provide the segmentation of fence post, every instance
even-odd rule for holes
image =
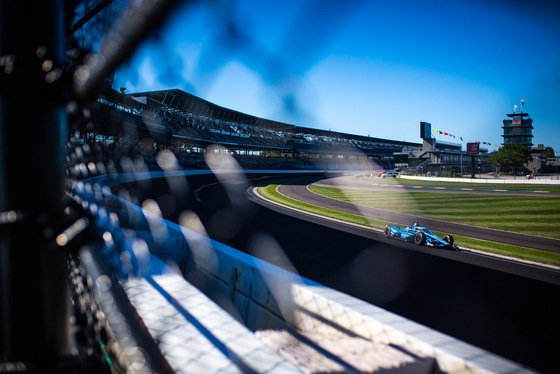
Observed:
[[[69,353],[68,298],[66,255],[54,242],[55,227],[64,215],[65,146],[68,136],[67,115],[63,106],[62,69],[66,58],[64,4],[62,0],[42,1],[0,1],[0,55],[2,59],[0,74],[0,214],[0,305],[0,358],[29,363],[35,368],[52,369],[59,359]]]

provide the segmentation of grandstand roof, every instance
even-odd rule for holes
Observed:
[[[458,143],[454,143],[438,140],[436,140],[436,148],[439,150],[445,149],[460,150],[462,149],[462,144]]]
[[[201,116],[214,118],[230,122],[281,131],[291,131],[296,126],[280,122],[264,119],[226,108],[217,105],[178,89],[165,90],[136,93],[128,95],[138,98],[145,97],[153,105],[161,105],[176,111],[192,113]]]
[[[318,136],[323,136],[341,138],[354,140],[359,141],[373,142],[377,142],[389,144],[397,144],[403,146],[420,146],[420,144],[411,142],[384,139],[367,136],[350,134],[328,130],[315,129],[297,126],[291,131],[297,133],[303,133]]]
[[[261,118],[219,106],[210,102],[178,89],[135,93],[128,95],[137,98],[146,98],[146,103],[150,105],[163,106],[171,110],[186,113],[191,113],[205,117],[209,117],[231,122],[273,130],[308,135],[340,138],[368,142],[378,142],[388,144],[393,144],[403,146],[419,146],[418,143],[384,139],[325,130],[303,127]]]

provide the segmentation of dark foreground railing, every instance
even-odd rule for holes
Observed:
[[[176,1],[144,2],[143,6],[134,10],[123,24],[123,28],[107,40],[107,46],[97,58],[86,59],[83,53],[67,51],[67,12],[74,2],[59,0],[43,1],[0,1],[0,359],[3,369],[50,371],[63,371],[75,365],[72,339],[66,270],[68,254],[76,249],[73,243],[60,243],[61,234],[83,216],[73,208],[65,193],[65,160],[69,129],[73,122],[84,116],[84,109],[108,76],[125,60],[148,33],[158,26]]]

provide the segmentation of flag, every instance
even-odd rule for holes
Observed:
[[[433,131],[436,133],[437,135],[439,133],[437,129]]]
[[[444,132],[444,135],[450,135],[446,132]]]
[[[463,141],[463,139],[464,138],[460,137],[460,140]]]
[[[521,101],[521,105],[524,105],[524,100],[522,97]]]
[[[516,111],[518,107],[516,106],[518,105],[514,105],[514,113]]]

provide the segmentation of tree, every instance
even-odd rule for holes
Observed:
[[[457,166],[453,165],[455,166],[451,166],[449,170],[451,174],[452,177],[456,177],[454,176],[460,174],[461,169]]]
[[[498,151],[490,155],[487,159],[488,163],[494,166],[498,166],[499,171],[507,171],[511,170],[513,172],[519,167],[532,160],[531,154],[529,149],[522,145],[518,144],[508,144],[500,147]]]
[[[545,150],[545,157],[548,158],[553,158],[555,157],[554,150],[552,147],[546,147]]]

